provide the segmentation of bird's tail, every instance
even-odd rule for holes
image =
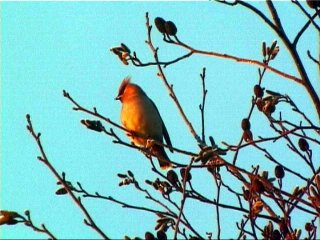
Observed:
[[[163,146],[156,145],[152,146],[152,155],[153,155],[158,158],[159,164],[162,170],[168,170],[172,167],[172,163],[171,163],[169,158],[166,153]]]

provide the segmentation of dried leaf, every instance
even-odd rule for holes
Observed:
[[[3,210],[1,211],[0,212],[0,225],[6,224],[11,225],[13,225],[17,223],[18,222],[15,218],[21,217],[20,216],[17,212],[11,211],[7,211]]]
[[[262,201],[257,201],[253,204],[251,212],[252,213],[252,217],[254,217],[254,218],[263,210],[263,206],[264,206]]]

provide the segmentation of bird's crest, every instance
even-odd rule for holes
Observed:
[[[123,95],[125,89],[130,82],[131,81],[131,77],[129,76],[127,76],[122,82],[119,88],[118,95],[119,96]]]

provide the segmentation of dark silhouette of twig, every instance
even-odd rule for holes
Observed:
[[[298,42],[300,38],[310,25],[311,21],[312,23],[314,18],[315,19],[316,18],[318,14],[316,12],[306,23],[297,34],[293,41],[293,46],[296,47]]]
[[[224,54],[216,52],[196,49],[186,44],[181,41],[175,36],[176,41],[168,40],[165,41],[168,43],[174,44],[176,45],[187,49],[193,54],[197,54],[226,59],[235,61],[239,63],[254,65],[265,68],[270,71],[279,75],[286,79],[291,80],[299,84],[303,84],[302,83],[301,79],[281,71],[277,69],[256,60],[244,58],[239,57],[228,54]]]
[[[204,145],[204,144],[199,136],[196,132],[192,124],[189,120],[185,114],[183,109],[173,89],[173,85],[170,85],[166,77],[160,64],[157,64],[158,69],[159,71],[158,75],[163,81],[168,91],[170,96],[173,100],[177,107],[179,112],[190,131],[193,136],[199,145]],[[156,62],[158,63],[159,61],[157,51],[158,53],[158,48],[155,48],[152,42],[151,36],[151,32],[152,26],[150,25],[148,12],[147,14],[146,12],[146,20],[147,34],[147,38],[146,42],[150,48],[153,53]]]
[[[289,39],[281,23],[281,21],[277,11],[271,0],[266,0],[267,5],[270,13],[273,19],[274,23],[269,19],[259,10],[255,7],[250,4],[250,3],[238,0],[233,4],[227,4],[233,6],[240,5],[245,7],[254,13],[267,23],[270,28],[276,32],[276,33],[281,39],[285,45],[289,52],[293,60],[300,75],[300,79],[296,80],[292,79],[294,81],[303,85],[307,91],[312,100],[316,110],[317,110],[318,117],[320,120],[320,100],[318,95],[311,83],[300,57],[297,51],[296,47]],[[218,2],[226,4],[226,1],[218,1]],[[294,3],[299,5],[298,1],[294,1]],[[308,18],[314,22],[311,17]]]
[[[32,217],[31,219],[31,214],[29,210],[26,210],[24,214],[26,215],[24,216],[20,214],[18,217],[22,220],[18,220],[19,223],[24,223],[25,226],[29,227],[34,230],[33,231],[42,233],[46,234],[49,238],[49,239],[56,240],[57,238],[49,231],[45,225],[46,224],[41,224],[41,226],[40,227],[35,225],[33,222]]]
[[[186,169],[183,180],[182,187],[182,197],[181,204],[178,216],[175,227],[174,238],[175,240],[177,239],[177,235],[181,218],[183,211],[183,210],[187,196],[186,193],[186,191],[187,175],[191,168],[194,161],[194,159],[192,159],[189,164],[186,168]]]
[[[45,152],[40,139],[41,134],[35,132],[32,124],[30,115],[29,114],[26,116],[27,120],[27,128],[32,136],[36,142],[39,148],[41,154],[42,155],[38,157],[38,160],[45,164],[48,168],[62,185],[66,190],[71,198],[74,202],[84,214],[86,218],[84,219],[84,223],[98,233],[103,238],[108,240],[109,239],[105,233],[98,227],[89,213],[83,204],[82,205],[81,199],[76,197],[65,180],[64,177],[59,174],[50,162]]]
[[[202,73],[200,74],[202,86],[202,102],[199,106],[199,108],[201,113],[201,117],[202,135],[202,140],[205,144],[205,117],[204,113],[205,107],[205,103],[208,90],[206,88],[205,82],[206,72],[206,68],[203,68]]]
[[[308,57],[315,63],[318,65],[319,65],[319,69],[320,68],[320,64],[319,60],[315,59],[311,54],[309,50],[307,52]]]
[[[309,20],[318,31],[320,31],[320,27],[314,20],[313,16],[310,15],[304,8],[298,0],[291,0],[293,4],[297,5],[300,10],[306,15]],[[320,13],[319,10],[316,10],[315,16],[316,15],[317,17]]]

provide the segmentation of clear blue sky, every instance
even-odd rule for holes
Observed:
[[[92,117],[71,110],[72,105],[62,95],[62,89],[67,90],[82,105],[90,108],[94,106],[103,114],[119,123],[120,102],[114,101],[120,82],[128,75],[145,90],[157,105],[165,122],[174,146],[192,151],[198,151],[197,145],[189,133],[162,83],[156,76],[156,67],[140,68],[124,65],[108,50],[123,42],[138,54],[143,61],[152,61],[153,57],[146,44],[145,12],[149,12],[151,20],[158,16],[174,21],[177,25],[179,38],[196,48],[261,60],[261,41],[271,43],[276,37],[258,17],[240,7],[230,7],[210,2],[48,2],[1,2],[1,118],[1,170],[0,209],[13,210],[23,213],[27,208],[31,211],[35,224],[43,223],[59,238],[97,238],[97,234],[83,224],[83,215],[67,196],[55,196],[56,180],[44,165],[35,159],[39,154],[38,148],[26,129],[25,114],[30,113],[35,129],[42,132],[42,140],[49,159],[59,172],[66,171],[69,181],[80,181],[87,190],[107,195],[135,204],[153,206],[131,187],[119,188],[117,173],[131,170],[142,183],[147,179],[154,180],[156,176],[151,173],[149,161],[140,153],[115,144],[107,137],[85,129],[80,123],[80,119]],[[165,72],[192,123],[200,135],[200,114],[198,107],[201,100],[201,87],[199,74],[203,67],[207,67],[207,80],[208,96],[206,114],[207,135],[212,135],[218,143],[225,141],[236,144],[241,136],[240,120],[246,116],[249,109],[253,86],[258,80],[257,66],[240,64],[222,59],[196,56],[166,68]],[[153,231],[156,217],[147,213],[124,209],[109,202],[83,199],[84,203],[95,218],[98,225],[112,238],[121,238],[125,235],[143,237],[145,231]],[[316,116],[310,100],[302,88],[272,73],[267,73],[263,86],[292,96],[315,122]],[[188,200],[186,206],[187,213],[203,235],[209,231],[216,232],[215,209],[207,206],[202,207],[197,203]],[[290,37],[294,36],[307,19],[290,3],[276,2],[277,6]],[[317,35],[308,29],[299,45],[312,80],[316,82],[318,78],[316,67],[307,60],[306,49],[317,49]],[[39,238],[44,236],[23,226],[0,226],[0,238]],[[171,60],[185,51],[163,43],[160,34],[154,29],[152,33],[155,45],[160,47],[159,54],[162,60]],[[196,172],[194,182],[205,195],[215,197],[214,183],[207,172]],[[280,52],[272,66],[293,75],[298,75],[281,41]],[[256,163],[266,167],[263,155],[247,150],[239,155],[244,168]],[[264,117],[256,113],[252,126],[255,136],[267,133],[268,125]],[[241,220],[241,216],[226,210],[222,216],[228,222],[230,217]],[[184,157],[174,153],[170,158],[183,163],[190,162]],[[223,230],[223,236],[232,237],[237,231],[235,226],[229,226],[236,231]],[[291,190],[297,183],[288,181],[283,184]],[[258,1],[257,6],[265,11],[265,4]],[[122,132],[118,132],[121,137],[126,138]],[[310,174],[307,170],[302,169],[303,173]],[[290,158],[282,157],[288,162]]]

